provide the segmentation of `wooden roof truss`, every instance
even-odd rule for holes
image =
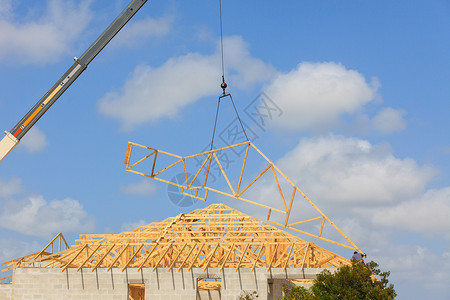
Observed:
[[[130,172],[163,182],[179,188],[181,194],[205,201],[210,191],[234,198],[263,208],[267,210],[267,222],[293,230],[306,235],[357,251],[362,252],[301,190],[272,162],[250,141],[241,143],[188,156],[181,156],[153,148],[130,142],[128,144],[125,158],[126,170]],[[262,177],[270,177],[277,194],[277,198],[272,199],[269,205],[258,200],[245,197],[247,191],[256,185]],[[314,215],[310,218],[294,222],[290,221],[294,201],[303,202],[314,210]],[[235,156],[241,159],[239,172],[231,174],[224,164],[224,160],[219,158],[226,156],[230,150],[242,155]],[[265,165],[258,174],[248,174],[246,169],[251,152],[258,156]],[[329,237],[324,237],[324,225],[331,225],[341,239],[338,241]],[[223,176],[224,184],[218,189],[211,179],[214,167],[217,171],[219,176]],[[176,174],[183,174],[184,180],[173,181],[175,177],[163,176],[171,171]],[[284,216],[284,222],[278,222],[272,219],[273,212]],[[145,149],[141,157],[131,159],[136,148],[140,150]],[[312,230],[304,226],[312,223],[321,224]]]
[[[55,241],[64,239],[60,233],[41,252],[4,263],[8,269],[30,267],[59,268],[63,271],[69,268],[74,268],[78,271],[84,268],[94,270],[98,268],[106,268],[108,272],[113,268],[119,268],[123,271],[128,268],[135,268],[139,271],[143,268],[153,269],[162,268],[178,271],[184,268],[190,269],[195,268],[236,268],[258,268],[265,267],[269,270],[273,268],[317,268],[338,267],[349,264],[350,261],[311,243],[302,240],[277,228],[222,204],[213,204],[203,209],[197,209],[190,213],[183,213],[173,218],[139,227],[132,231],[115,234],[82,234],[70,248],[46,251]]]

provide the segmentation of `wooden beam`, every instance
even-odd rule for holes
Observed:
[[[151,250],[145,258],[141,265],[139,266],[137,271],[139,272],[142,269],[146,262],[152,254],[154,251],[159,245],[157,242],[151,249]]]
[[[272,266],[272,264],[276,255],[277,255],[277,251],[279,244],[277,243],[275,247],[275,250],[274,250],[272,258],[271,257],[270,263],[267,270],[269,272]]]
[[[228,258],[234,247],[234,243],[232,243],[232,244],[229,251],[228,252],[219,270],[220,271],[222,270],[225,265],[227,260],[228,260]]]
[[[125,247],[123,247],[122,251],[116,256],[114,260],[107,269],[107,272],[113,268],[115,263],[117,262],[122,255],[127,249],[129,246],[129,244],[126,244]]]
[[[256,258],[252,267],[252,272],[253,272],[257,263],[261,256],[262,252],[262,250],[265,246],[266,245],[262,244],[259,252],[257,258]]]
[[[208,267],[216,251],[219,246],[220,243],[217,243],[210,255],[203,270],[205,271]]]
[[[171,264],[170,265],[168,269],[168,272],[170,272],[175,264],[179,257],[182,253],[187,244],[187,242],[185,242],[182,248],[179,252],[175,258],[176,259],[173,259]]]
[[[82,267],[83,269],[84,264],[88,261],[89,261],[89,260],[99,248],[100,248],[101,244],[98,244],[96,248],[94,248],[96,249],[92,251],[91,255],[88,256],[80,265],[77,269],[77,273]]]
[[[300,270],[301,271],[303,270],[306,260],[309,248],[309,241],[306,246],[305,255],[304,253],[302,264]]]
[[[206,244],[202,243],[200,248],[196,255],[195,255],[193,260],[188,269],[189,272],[192,268],[197,259],[200,254],[202,250],[205,245]]]
[[[187,262],[191,254],[194,250],[197,245],[197,242],[191,249],[186,257],[183,261],[179,268],[178,267],[178,271],[179,273],[185,263]]]
[[[248,248],[250,244],[251,243],[247,243],[245,249],[244,249],[242,254],[239,260],[238,264],[236,268],[236,272],[238,270],[241,264],[244,257],[245,257],[245,253],[246,253]]]
[[[75,261],[75,260],[82,252],[87,246],[87,244],[85,244],[77,253],[62,269],[62,272],[66,270],[73,261]]]
[[[124,271],[133,260],[135,257],[141,250],[144,247],[144,243],[141,244],[141,245],[134,253],[123,268],[122,267],[122,272]]]
[[[293,251],[294,247],[294,243],[292,243],[291,246],[289,253],[286,260],[285,264],[283,268],[283,272],[285,272],[286,269],[291,256],[291,254]]]
[[[313,268],[320,267],[324,264],[327,263],[337,257],[337,255],[333,255],[317,263],[313,266],[312,266]]]
[[[155,270],[158,266],[159,264],[165,256],[169,250],[172,246],[172,244],[169,244],[166,249],[157,262],[153,268],[153,271],[155,271]]]

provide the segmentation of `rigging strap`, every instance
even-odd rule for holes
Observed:
[[[223,34],[222,11],[222,2],[223,1],[219,0],[220,30],[221,52],[222,74],[222,81],[221,85],[220,85],[223,91],[221,96],[219,96],[218,101],[214,126],[211,143],[211,147],[210,150],[212,150],[214,146],[214,140],[217,123],[219,111],[220,101],[224,98],[229,97],[231,101],[237,117],[247,141],[249,141],[249,140],[244,127],[237,110],[232,97],[230,93],[227,94],[226,91],[227,85],[224,78],[225,73],[224,60]]]

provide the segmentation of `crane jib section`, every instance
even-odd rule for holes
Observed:
[[[133,0],[122,12],[82,55],[79,59],[75,57],[75,62],[65,73],[47,92],[34,106],[13,128],[10,132],[6,131],[5,136],[0,142],[0,162],[4,159],[19,142],[20,140],[33,126],[53,104],[81,74],[85,70],[88,65],[114,37],[122,28],[138,11],[148,0]]]
[[[18,125],[11,130],[13,136],[19,139],[24,134],[28,131],[23,129],[28,129],[27,126],[31,127],[55,101],[56,101],[60,94],[66,90],[63,89],[68,82],[72,83],[78,76],[73,75],[79,75],[82,65],[76,62],[73,67],[68,71],[69,75],[64,75],[62,79],[34,106],[22,120]]]

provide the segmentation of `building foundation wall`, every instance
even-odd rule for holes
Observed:
[[[274,267],[267,272],[267,268],[260,268],[253,271],[249,268],[228,269],[209,268],[205,270],[198,268],[188,269],[184,268],[179,271],[175,269],[170,270],[165,268],[139,270],[132,268],[124,270],[115,267],[109,271],[99,268],[93,271],[89,269],[68,269],[62,272],[61,269],[41,268],[18,268],[14,270],[13,283],[6,288],[0,286],[0,299],[23,300],[37,299],[54,300],[78,300],[82,299],[91,300],[128,300],[128,284],[134,284],[138,283],[145,284],[145,299],[166,300],[235,300],[245,293],[252,293],[256,291],[259,299],[277,299],[281,297],[282,286],[290,283],[285,279],[313,279],[324,269],[311,268],[282,270]],[[221,278],[221,291],[198,291],[197,281],[202,278]]]
[[[11,297],[12,289],[13,285],[8,283],[1,283],[0,286],[0,299],[11,299]]]

